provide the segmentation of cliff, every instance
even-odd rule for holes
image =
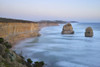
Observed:
[[[8,41],[9,42],[13,43],[17,42],[17,41],[25,38],[39,36],[40,35],[39,32],[39,27],[38,23],[29,21],[18,20],[14,20],[1,18],[0,21],[0,37],[1,37]]]

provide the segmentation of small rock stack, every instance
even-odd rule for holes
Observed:
[[[62,34],[74,34],[73,28],[71,24],[69,23],[65,25],[64,24]]]
[[[87,27],[89,28],[86,28],[85,35],[85,37],[93,37],[93,31],[91,27]]]

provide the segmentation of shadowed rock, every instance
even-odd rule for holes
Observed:
[[[71,24],[69,23],[65,25],[64,24],[62,34],[74,34],[73,28]]]
[[[87,27],[89,28],[86,28],[85,35],[85,37],[93,37],[93,31],[91,27]]]

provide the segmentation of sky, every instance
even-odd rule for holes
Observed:
[[[0,0],[0,17],[13,18],[18,19],[22,19],[35,21],[46,20],[57,20],[72,21],[88,22],[100,22],[100,0]]]

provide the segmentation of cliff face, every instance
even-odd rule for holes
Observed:
[[[19,40],[30,37],[38,36],[39,35],[38,31],[39,33],[39,27],[38,23],[32,22],[0,22],[0,37],[1,37],[10,42],[13,43],[17,42]]]

